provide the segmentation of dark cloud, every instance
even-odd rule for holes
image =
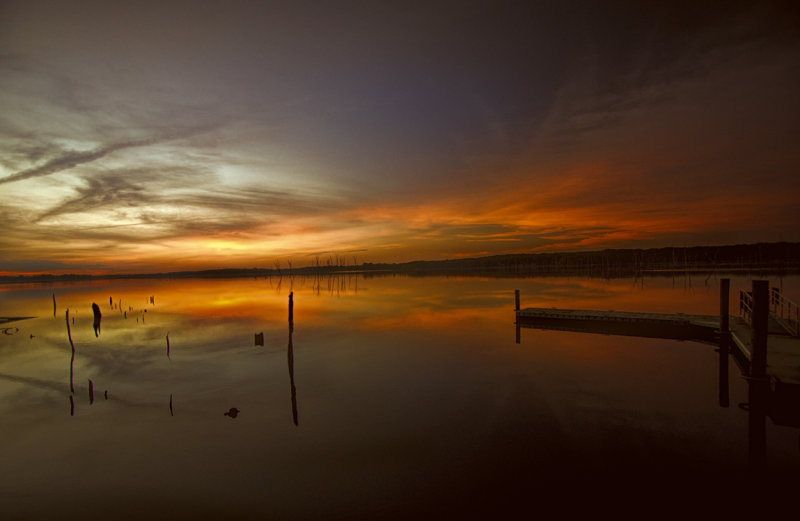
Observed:
[[[152,140],[143,140],[124,143],[119,143],[103,147],[88,151],[70,151],[58,157],[50,159],[43,165],[25,170],[0,179],[0,184],[3,184],[38,177],[45,176],[65,170],[67,170],[79,165],[95,161],[118,150],[129,148],[151,145],[158,141]]]
[[[486,223],[482,224],[435,224],[391,237],[387,237],[387,241],[399,241],[412,251],[423,252],[430,258],[456,257],[495,254],[500,253],[518,253],[541,250],[546,248],[567,249],[578,247],[586,241],[597,240],[615,232],[617,228],[598,226],[586,226],[540,227],[512,225],[497,223]]]
[[[46,143],[37,140],[35,133],[31,132],[20,133],[16,135],[11,136],[7,129],[5,132],[0,133],[0,138],[3,148],[3,153],[0,157],[0,165],[9,170],[21,170],[23,165],[29,165],[32,163],[40,163],[56,156],[62,155],[65,151],[61,146],[55,143]],[[0,129],[4,128],[8,129],[8,127],[0,117]]]
[[[91,264],[83,263],[77,264],[52,260],[36,258],[22,258],[10,259],[4,258],[0,249],[0,271],[19,272],[56,272],[83,271],[87,269],[94,269],[101,268],[101,264]]]

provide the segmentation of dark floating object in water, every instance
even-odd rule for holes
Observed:
[[[53,305],[54,313],[54,317],[56,317],[56,299],[54,293],[52,295]]]
[[[153,304],[154,306],[154,296],[150,296],[149,298],[150,304]]]
[[[109,303],[110,307],[112,307],[113,310],[113,301],[112,297],[109,297]]]
[[[174,416],[173,409],[173,396],[174,395],[170,394],[169,407],[171,416]]]
[[[104,393],[104,397],[107,401],[108,399],[108,390],[105,390]]]
[[[230,410],[224,413],[225,416],[229,416],[232,418],[236,418],[240,410],[234,407],[229,409]]]
[[[257,346],[264,346],[264,335],[262,331],[261,333],[259,333],[255,334],[255,339],[254,339],[256,347]]]
[[[168,360],[171,360],[170,353],[170,346],[169,337],[169,333],[167,333],[166,338],[167,352]]]
[[[89,400],[89,404],[93,404],[94,399],[93,388],[93,383],[91,379],[88,380]]]
[[[71,394],[69,395],[70,407],[70,415],[73,416],[74,416],[74,402],[73,395]]]
[[[19,332],[19,329],[15,327],[9,327],[7,328],[3,328],[2,330],[3,334],[10,336],[15,334]],[[31,337],[33,337],[32,334]]]
[[[96,337],[99,336],[101,319],[102,317],[99,306],[95,303],[92,303],[92,308],[94,316],[93,327]]]

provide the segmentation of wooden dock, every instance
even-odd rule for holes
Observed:
[[[565,330],[581,332],[685,340],[694,340],[712,342],[716,342],[720,322],[718,317],[699,315],[671,314],[617,311],[583,310],[548,308],[528,308],[517,311],[517,322],[522,327]]]
[[[719,351],[733,355],[743,375],[752,381],[759,380],[769,387],[772,419],[781,418],[781,424],[800,425],[800,338],[797,319],[793,319],[783,312],[787,308],[797,310],[797,306],[769,288],[767,281],[754,281],[752,292],[740,291],[740,316],[729,315],[729,280],[722,279],[719,316],[636,312],[608,310],[589,310],[546,308],[520,308],[518,290],[516,294],[516,314],[517,342],[520,342],[520,328],[532,328],[695,341],[720,347]]]
[[[517,311],[517,322],[520,327],[604,334],[696,341],[717,346],[720,339],[720,319],[716,316],[616,311],[561,309],[553,308],[525,308]],[[771,321],[767,341],[767,373],[782,382],[800,385],[800,338],[789,335]],[[752,329],[741,316],[729,316],[732,343],[739,350],[739,354],[745,363],[744,372],[749,373],[749,364],[753,355]]]

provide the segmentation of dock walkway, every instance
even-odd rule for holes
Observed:
[[[763,465],[766,460],[766,418],[768,417],[777,425],[800,427],[800,306],[790,301],[775,288],[769,289],[768,281],[754,280],[752,291],[739,290],[739,316],[730,316],[730,279],[720,279],[720,312],[718,316],[638,312],[540,308],[520,309],[520,297],[517,289],[515,299],[517,344],[521,342],[520,328],[532,328],[695,341],[715,346],[719,356],[719,405],[728,408],[730,401],[728,382],[728,358],[732,355],[748,384],[748,419],[749,460],[751,465]]]
[[[684,326],[697,325],[705,327],[719,327],[719,318],[714,316],[658,313],[618,311],[611,310],[607,311],[547,308],[528,308],[517,311],[517,317],[523,319],[534,319],[532,318],[590,321],[616,322],[627,323],[644,323],[654,325],[675,325]]]
[[[753,375],[753,364],[763,364],[764,360],[754,356],[756,340],[752,317],[752,293],[741,291],[740,308],[743,316],[728,315],[728,291],[727,286],[721,298],[721,312],[719,316],[639,312],[608,310],[590,310],[547,308],[530,308],[520,309],[518,291],[516,295],[516,327],[545,329],[695,341],[718,346],[726,335],[721,332],[722,327],[728,328],[735,357],[745,375]],[[800,336],[796,335],[797,324],[792,324],[788,327],[782,317],[765,309],[764,330],[762,338],[766,345],[765,376],[770,380],[772,387],[792,387],[800,394]],[[721,324],[721,318],[726,316],[727,324]]]
[[[517,324],[522,327],[563,330],[581,332],[682,340],[693,340],[713,344],[718,343],[719,318],[713,316],[617,311],[584,310],[548,308],[528,308],[517,311]]]

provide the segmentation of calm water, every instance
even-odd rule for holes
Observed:
[[[98,281],[90,283],[0,286],[0,317],[36,317],[7,323],[0,339],[0,397],[2,464],[0,476],[0,519],[224,519],[371,519],[490,518],[513,513],[533,517],[543,511],[622,510],[645,504],[657,510],[691,501],[713,506],[736,504],[720,491],[748,490],[754,478],[748,467],[747,385],[732,359],[729,368],[729,407],[720,406],[719,356],[712,346],[693,342],[523,329],[520,345],[515,342],[513,289],[521,289],[523,306],[560,307],[718,314],[717,278],[648,278],[643,281],[578,278],[511,279],[376,277],[349,276],[332,279]],[[771,485],[797,490],[800,465],[799,429],[767,422],[767,478]],[[800,292],[798,276],[770,280],[796,300]],[[64,314],[68,308],[76,353],[72,366],[74,394],[70,392],[71,351]],[[98,304],[103,317],[98,337],[93,330],[92,302]],[[294,331],[287,327],[288,292],[294,292]],[[732,288],[749,287],[750,278],[733,277]],[[254,334],[264,333],[264,347],[254,345]]]

